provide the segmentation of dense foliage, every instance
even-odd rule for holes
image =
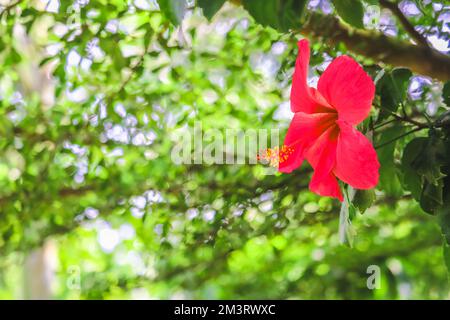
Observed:
[[[30,274],[38,275],[34,255],[44,252],[46,271],[50,276],[52,297],[62,298],[450,298],[446,265],[450,268],[450,81],[450,7],[443,1],[334,0],[197,1],[165,0],[90,0],[63,1],[53,0],[0,0],[0,298],[34,297],[30,290]],[[379,183],[374,191],[348,190],[345,203],[318,196],[308,191],[311,169],[306,164],[291,174],[266,174],[267,165],[175,164],[170,156],[181,130],[190,130],[198,120],[204,129],[279,129],[284,133],[290,120],[289,94],[298,38],[309,37],[312,48],[310,79],[313,84],[332,59],[344,53],[353,56],[373,78],[377,88],[372,113],[359,129],[373,140],[381,165]],[[379,289],[367,288],[368,266],[379,266],[381,273]]]

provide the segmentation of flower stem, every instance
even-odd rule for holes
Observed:
[[[375,146],[375,149],[378,149],[390,144],[391,143],[396,141],[408,135],[421,130],[427,127],[418,127],[401,135],[397,137],[387,141],[379,145]]]
[[[391,120],[384,122],[373,127],[373,131],[374,130],[378,129],[384,126],[393,122],[397,121],[397,119],[391,119]]]

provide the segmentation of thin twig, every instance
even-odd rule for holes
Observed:
[[[391,11],[393,15],[395,15],[405,30],[418,44],[430,49],[429,44],[424,36],[418,32],[406,17],[400,9],[397,4],[392,2],[388,0],[379,0],[380,5],[385,8]]]
[[[397,121],[397,119],[392,119],[388,121],[387,121],[373,127],[373,130],[376,130],[384,126],[393,122]]]
[[[399,115],[396,113],[389,111],[388,110],[389,114],[395,119],[392,119],[377,125],[374,128],[374,130],[378,129],[397,120],[398,120],[409,123],[418,127],[419,128],[425,128],[433,126],[433,125],[429,123],[425,123],[415,120],[411,118],[405,113],[405,115],[403,116]]]
[[[406,122],[410,123],[418,127],[419,128],[425,128],[430,127],[430,125],[425,123],[420,122],[408,117],[409,116],[401,116],[395,113],[391,113],[391,114],[395,119]]]
[[[425,128],[423,127],[418,127],[399,136],[390,140],[379,145],[375,146],[375,149],[378,149],[390,144],[408,135],[421,130]]]
[[[1,19],[3,15],[7,12],[8,12],[20,4],[23,0],[19,0],[6,6],[0,13],[0,19]]]
[[[340,43],[345,44],[346,48],[354,53],[394,66],[406,67],[419,74],[426,75],[444,82],[450,80],[450,56],[444,54],[436,50],[393,37],[391,37],[376,31],[360,30],[352,28],[342,23],[338,18],[331,15],[326,15],[316,12],[310,12],[305,22],[297,32],[307,37],[321,41],[328,46],[336,46]]]

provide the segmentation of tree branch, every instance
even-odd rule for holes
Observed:
[[[450,79],[450,57],[430,48],[411,44],[385,35],[377,32],[353,29],[341,23],[338,18],[331,16],[318,13],[311,13],[310,17],[303,25],[299,32],[305,36],[319,39],[333,46],[340,42],[344,43],[349,50],[357,54],[360,54],[378,61],[395,66],[401,66],[406,67],[419,74],[425,75],[442,81],[446,81]]]
[[[18,0],[18,1],[11,3],[5,6],[3,10],[0,13],[0,18],[1,20],[2,16],[19,5],[20,5],[23,0]]]
[[[416,42],[418,44],[424,47],[431,49],[425,37],[417,31],[407,18],[405,16],[396,3],[393,3],[388,0],[379,0],[380,5],[385,8],[391,11],[394,16],[396,16],[399,21],[405,30]]]

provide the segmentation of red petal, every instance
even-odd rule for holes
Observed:
[[[291,153],[287,159],[283,161],[279,161],[279,171],[285,173],[289,173],[296,169],[296,168],[300,167],[304,159],[304,147],[300,144],[296,144],[293,148]]]
[[[299,49],[294,71],[290,96],[291,106],[291,111],[295,113],[298,112],[311,113],[320,111],[330,107],[326,101],[316,89],[310,88],[307,84],[308,69],[309,65],[310,53],[309,44],[308,40],[304,39],[297,42]]]
[[[376,152],[371,143],[363,134],[344,121],[338,120],[337,122],[340,128],[340,133],[338,139],[336,154],[336,164],[335,173],[338,178],[355,188],[360,189],[369,189],[375,187],[378,182],[379,174],[378,170],[380,165],[378,161]]]
[[[325,130],[335,123],[337,117],[337,113],[320,113],[308,114],[301,112],[295,113],[288,130],[285,138],[284,145],[292,149],[292,152],[285,161],[280,161],[279,166],[279,171],[282,172],[289,173],[301,165],[304,157],[304,150],[310,146]]]
[[[342,201],[343,199],[337,180],[333,173],[336,162],[336,157],[337,139],[339,131],[337,126],[333,126],[326,130],[314,144],[310,147],[306,153],[306,157],[314,169],[314,173],[309,186],[310,190],[320,195],[334,197]]]
[[[339,118],[351,124],[356,125],[365,119],[369,114],[375,91],[375,87],[372,80],[355,60],[347,56],[340,56],[329,65],[320,78],[318,84],[318,90],[339,113]]]
[[[334,174],[330,173],[319,182],[314,182],[314,174],[309,186],[309,187],[311,191],[322,196],[326,196],[336,198],[340,200],[342,203],[343,199],[343,196],[341,191],[337,180]]]

